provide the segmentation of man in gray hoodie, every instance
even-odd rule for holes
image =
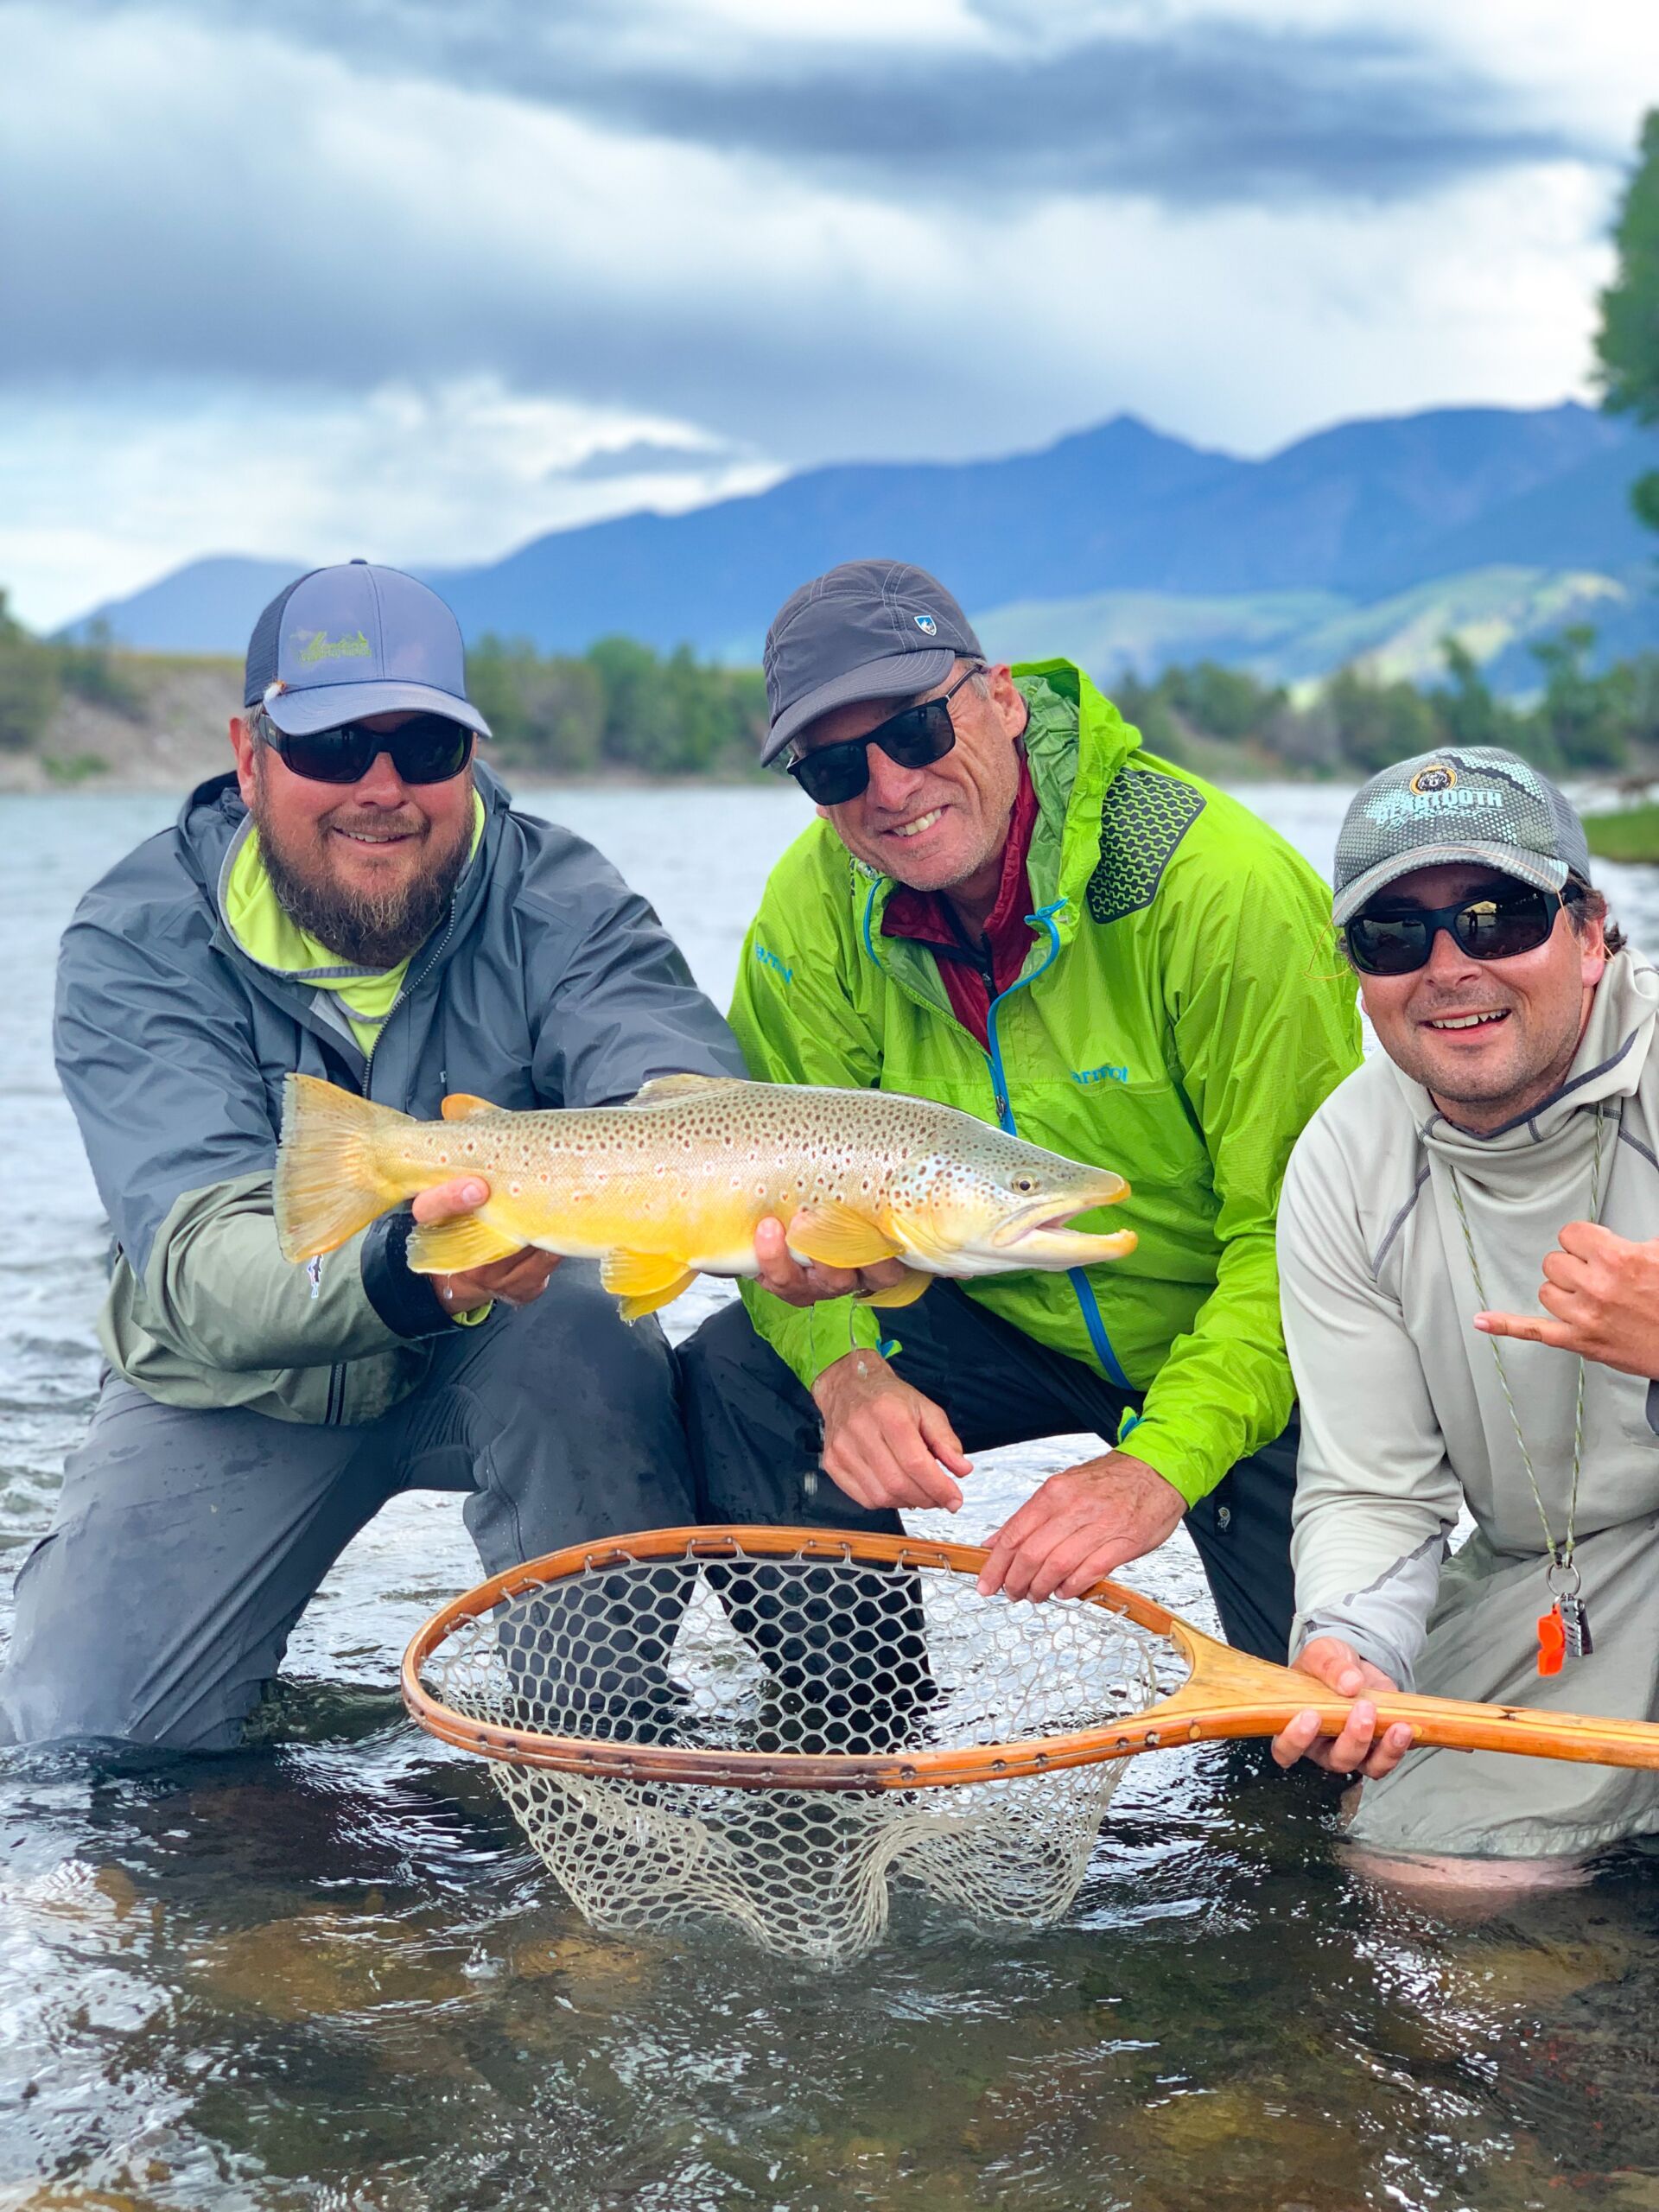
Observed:
[[[1406,1729],[1379,1732],[1364,1691],[1389,1688],[1639,1719],[1659,1719],[1659,973],[1609,925],[1579,821],[1548,779],[1505,751],[1459,747],[1399,763],[1365,785],[1350,808],[1337,852],[1335,918],[1381,1051],[1338,1088],[1303,1133],[1288,1167],[1277,1229],[1283,1316],[1303,1416],[1295,1519],[1295,1664],[1357,1704],[1341,1738],[1321,1745],[1307,1713],[1275,1739],[1281,1765],[1306,1756],[1367,1779],[1350,1836],[1403,1875],[1475,1859],[1563,1864],[1659,1824],[1659,1776],[1491,1754],[1409,1750]],[[1448,1541],[1465,1514],[1474,1528],[1454,1552]]]
[[[487,725],[467,699],[459,627],[435,593],[399,572],[354,562],[296,579],[262,615],[248,650],[244,713],[231,725],[236,769],[192,792],[174,830],[143,842],[84,897],[61,946],[56,1058],[115,1236],[111,1279],[99,1330],[107,1366],[88,1438],[70,1458],[52,1528],[22,1567],[0,1701],[0,1745],[93,1736],[195,1751],[232,1745],[298,1618],[340,1550],[392,1495],[415,1486],[458,1491],[484,1567],[491,1573],[569,1541],[699,1519],[669,1349],[653,1319],[629,1330],[589,1266],[528,1250],[452,1276],[416,1275],[404,1262],[412,1215],[389,1214],[309,1270],[282,1259],[272,1213],[272,1177],[286,1075],[302,1071],[427,1119],[448,1092],[471,1091],[509,1109],[612,1104],[665,1073],[742,1074],[738,1047],[649,908],[580,838],[526,814],[472,756]],[[638,1637],[628,1681],[594,1681],[595,1695],[628,1700],[661,1689],[660,1643]],[[454,1218],[488,1196],[465,1179],[416,1200],[421,1220]],[[776,1518],[862,1517],[836,1491],[807,1501],[796,1483]]]

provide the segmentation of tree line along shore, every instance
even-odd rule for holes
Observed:
[[[1531,698],[1510,701],[1493,693],[1465,645],[1444,640],[1442,680],[1428,685],[1385,678],[1357,665],[1294,690],[1209,660],[1166,668],[1153,680],[1122,671],[1108,688],[1152,750],[1221,782],[1291,777],[1358,780],[1399,759],[1444,745],[1503,744],[1557,776],[1623,778],[1633,793],[1659,776],[1659,653],[1595,668],[1593,630],[1578,625],[1534,647],[1540,682]],[[527,645],[486,637],[468,651],[469,690],[495,730],[494,760],[524,778],[734,779],[753,778],[766,704],[760,671],[699,660],[687,646],[664,655],[633,639],[613,636],[576,656],[543,656]],[[226,764],[225,723],[239,700],[239,664],[232,659],[136,653],[96,634],[74,643],[35,637],[7,613],[0,597],[0,785],[171,785]],[[1659,806],[1627,808],[1598,828],[1598,848],[1610,857],[1659,860]]]

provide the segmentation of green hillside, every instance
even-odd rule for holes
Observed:
[[[979,613],[975,623],[989,652],[1013,658],[1074,658],[1109,687],[1126,667],[1149,677],[1165,667],[1203,658],[1246,671],[1267,683],[1287,685],[1298,693],[1344,667],[1357,667],[1378,682],[1439,682],[1444,671],[1443,639],[1453,636],[1503,694],[1535,691],[1539,670],[1526,647],[1573,623],[1591,623],[1605,644],[1626,652],[1659,645],[1659,601],[1647,570],[1616,576],[1590,572],[1494,565],[1456,575],[1364,605],[1329,592],[1287,592],[1202,598],[1174,594],[1110,592],[1066,600],[1017,601]]]

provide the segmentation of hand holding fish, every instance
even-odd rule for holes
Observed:
[[[973,1469],[944,1409],[900,1377],[877,1351],[857,1348],[822,1371],[811,1389],[825,1422],[822,1465],[837,1485],[860,1503],[871,1508],[943,1508],[955,1512],[963,1501],[957,1477],[967,1477]]]
[[[991,1538],[990,1556],[976,1586],[982,1595],[1001,1591],[1011,1599],[1044,1600],[1054,1594],[1073,1598],[1126,1563],[1161,1545],[1179,1524],[1186,1508],[1180,1493],[1154,1470],[1127,1452],[1116,1450],[1049,1478]]]
[[[802,1307],[849,1295],[866,1297],[874,1291],[896,1287],[904,1282],[907,1270],[899,1260],[880,1261],[860,1268],[840,1268],[813,1261],[798,1262],[788,1249],[786,1228],[774,1217],[768,1217],[755,1226],[754,1246],[759,1282],[768,1291],[792,1306]]]
[[[561,1256],[526,1246],[514,1254],[470,1269],[429,1278],[445,1312],[461,1315],[493,1301],[522,1307],[541,1295]],[[411,1209],[415,1221],[423,1227],[461,1220],[489,1200],[490,1185],[476,1177],[466,1176],[423,1192],[415,1198]]]
[[[1329,1636],[1312,1638],[1295,1661],[1295,1669],[1339,1694],[1357,1700],[1339,1735],[1328,1740],[1319,1738],[1319,1715],[1313,1707],[1296,1715],[1271,1742],[1274,1761],[1287,1770],[1305,1757],[1332,1772],[1380,1778],[1395,1767],[1413,1743],[1410,1726],[1398,1722],[1377,1735],[1376,1707],[1361,1694],[1365,1691],[1395,1692],[1399,1686],[1377,1668],[1362,1660],[1347,1643]]]
[[[1659,1241],[1631,1241],[1594,1222],[1578,1221],[1561,1229],[1557,1247],[1544,1258],[1539,1300],[1552,1319],[1485,1310],[1475,1316],[1475,1326],[1484,1333],[1546,1344],[1649,1380],[1659,1379]]]

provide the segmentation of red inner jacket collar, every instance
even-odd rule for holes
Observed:
[[[982,945],[969,938],[945,894],[895,884],[884,909],[881,934],[924,943],[932,949],[955,1016],[984,1049],[988,1049],[989,1003],[1015,982],[1030,947],[1032,931],[1027,918],[1033,908],[1027,862],[1038,814],[1037,798],[1023,748],[1019,760],[1019,782],[1003,855],[997,899],[987,923]]]

